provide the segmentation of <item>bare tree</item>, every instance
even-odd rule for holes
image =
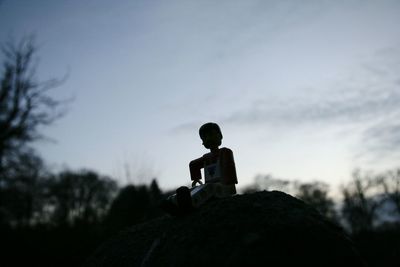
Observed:
[[[372,229],[374,221],[376,218],[376,212],[379,205],[379,200],[375,198],[375,194],[374,190],[376,189],[372,176],[366,175],[362,176],[360,170],[353,171],[353,179],[347,186],[342,188],[342,193],[344,198],[342,210],[342,216],[350,228],[353,233],[359,232]]]
[[[376,184],[381,190],[384,196],[384,201],[388,200],[393,203],[393,204],[398,215],[400,215],[400,169],[398,169],[393,171],[389,171],[383,174],[379,175],[376,176],[375,180]]]
[[[131,184],[121,188],[118,194],[112,203],[107,216],[106,223],[112,231],[121,229],[125,227],[152,219],[162,215],[161,209],[159,208],[160,202],[163,198],[163,193],[158,186],[156,179],[153,179],[150,185],[133,185]]]
[[[33,37],[24,38],[18,43],[10,42],[2,47],[3,61],[3,67],[0,79],[0,176],[4,176],[6,171],[10,165],[18,161],[19,156],[28,152],[27,148],[29,143],[41,137],[38,131],[39,126],[49,125],[62,115],[61,108],[62,101],[56,100],[49,95],[49,91],[59,85],[63,81],[55,79],[44,81],[37,81],[35,73],[36,68],[34,56],[36,52],[36,48]]]
[[[41,158],[30,154],[28,155],[21,155],[19,164],[13,169],[12,179],[7,180],[6,186],[2,187],[0,193],[0,221],[4,224],[19,226],[26,226],[37,222],[42,221],[43,217],[46,188],[45,184],[47,175],[47,171]]]
[[[333,220],[336,220],[336,213],[334,207],[334,202],[328,195],[329,190],[329,186],[325,183],[321,182],[315,182],[311,183],[299,183],[297,186],[297,191],[296,196],[305,202],[319,211],[323,215]]]
[[[294,184],[295,183],[288,180],[273,177],[270,173],[265,175],[260,174],[255,176],[253,184],[250,185],[243,189],[241,190],[245,193],[251,193],[263,190],[275,190],[287,192],[292,190],[292,188],[291,188]]]
[[[51,198],[50,203],[54,208],[53,218],[56,223],[61,224],[67,224],[79,222],[90,223],[94,223],[100,221],[105,215],[117,189],[117,185],[115,181],[108,177],[100,175],[91,171],[82,170],[77,172],[65,171],[62,172],[48,182],[50,182],[50,194]]]
[[[35,60],[36,48],[33,37],[26,37],[17,43],[11,41],[2,46],[2,67],[0,74],[0,221],[4,223],[23,225],[30,224],[35,217],[41,217],[43,185],[43,174],[45,170],[45,166],[42,160],[28,144],[42,137],[39,131],[39,127],[51,124],[63,114],[62,110],[66,101],[55,100],[50,94],[50,90],[61,84],[63,80],[52,79],[45,81],[38,81],[35,74],[36,66]]]

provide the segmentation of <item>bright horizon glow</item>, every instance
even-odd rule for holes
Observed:
[[[0,42],[34,33],[40,46],[38,73],[40,79],[70,75],[66,83],[54,91],[55,96],[61,98],[75,97],[66,116],[50,127],[42,129],[45,135],[55,139],[58,143],[38,142],[34,145],[46,161],[57,169],[67,166],[73,169],[88,168],[117,178],[121,182],[147,183],[155,176],[163,190],[189,183],[189,161],[206,153],[197,132],[202,123],[213,121],[220,125],[224,136],[223,145],[233,149],[240,187],[248,185],[257,174],[270,174],[275,177],[305,181],[321,180],[335,187],[347,181],[355,168],[378,171],[399,167],[400,137],[400,87],[400,30],[400,1],[349,1],[343,2],[319,1],[195,1],[120,1],[113,3],[106,1],[63,2],[45,1],[6,1],[0,3]]]

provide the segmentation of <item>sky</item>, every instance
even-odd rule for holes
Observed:
[[[92,169],[113,177],[124,183],[147,183],[155,176],[161,187],[167,190],[190,182],[188,162],[207,153],[198,135],[198,127],[210,121],[219,123],[224,137],[222,145],[233,149],[240,186],[249,185],[257,174],[270,174],[274,177],[308,182],[318,180],[337,186],[348,181],[356,168],[378,172],[400,166],[400,15],[400,1],[389,0],[309,1],[243,1],[166,1],[118,0],[52,1],[4,0],[0,2],[0,43],[34,34],[39,48],[37,75],[42,80],[67,76],[66,82],[51,92],[56,99],[70,99],[65,116],[52,125],[40,130],[48,138],[33,145],[53,169]]]

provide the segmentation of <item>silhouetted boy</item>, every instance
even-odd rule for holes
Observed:
[[[208,200],[214,197],[220,198],[236,194],[235,184],[237,184],[237,178],[234,160],[232,151],[228,148],[219,148],[223,138],[222,133],[218,125],[210,122],[203,125],[199,128],[199,133],[204,145],[210,152],[197,159],[191,161],[189,165],[192,184],[192,188],[185,187],[181,187],[177,189],[175,194],[167,198],[163,205],[164,210],[174,215],[184,213],[198,207]],[[202,178],[201,171],[202,167],[204,170],[204,177],[205,183],[200,182]],[[201,185],[196,186],[197,182]]]

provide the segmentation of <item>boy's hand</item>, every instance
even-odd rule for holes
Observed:
[[[192,187],[195,187],[197,182],[198,184],[199,182],[199,186],[200,185],[204,184],[199,180],[193,180],[192,185]]]

